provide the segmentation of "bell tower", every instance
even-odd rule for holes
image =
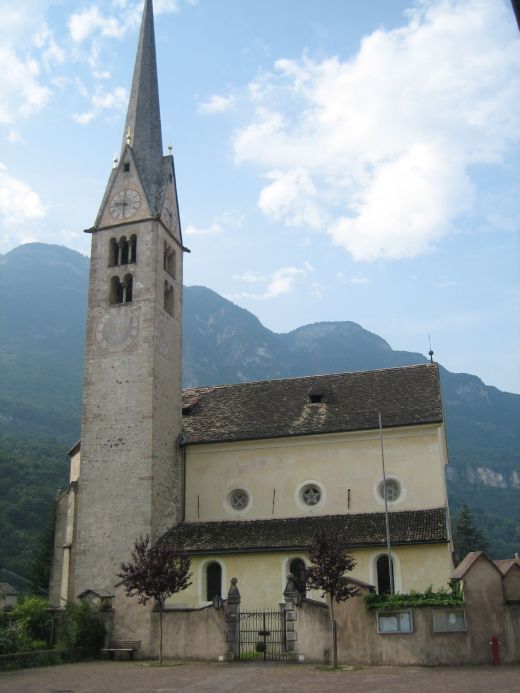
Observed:
[[[149,534],[153,540],[182,519],[184,490],[180,449],[181,417],[182,290],[183,248],[178,208],[173,155],[163,156],[156,59],[152,0],[146,0],[120,158],[114,164],[95,224],[89,231],[92,235],[81,437],[81,460],[77,500],[77,533],[73,564],[74,597],[87,589],[113,591],[120,563],[128,558],[130,549],[138,536]]]

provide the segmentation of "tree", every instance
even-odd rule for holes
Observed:
[[[117,574],[122,580],[127,596],[132,597],[137,595],[139,603],[145,604],[151,599],[155,599],[159,606],[160,622],[160,642],[159,663],[163,662],[163,624],[162,620],[165,600],[169,596],[185,589],[191,585],[190,579],[191,575],[190,570],[191,562],[186,553],[178,550],[167,540],[151,544],[150,537],[146,536],[137,540],[131,552],[131,562],[121,564],[121,572]]]
[[[459,513],[453,527],[453,538],[455,550],[455,562],[459,564],[470,551],[487,550],[489,544],[486,534],[476,525],[473,513],[471,509],[468,505],[464,504]]]
[[[40,533],[36,541],[34,556],[31,560],[30,565],[30,572],[29,576],[32,588],[35,593],[41,593],[48,594],[50,578],[51,563],[54,551],[54,544],[56,519],[55,504],[53,504],[47,524]]]
[[[347,543],[340,537],[326,532],[319,532],[313,536],[309,545],[308,556],[312,566],[306,568],[306,579],[308,589],[322,590],[322,596],[327,596],[330,604],[331,636],[331,653],[332,667],[337,668],[337,642],[336,625],[334,617],[334,600],[338,603],[359,595],[359,589],[349,582],[345,575],[346,571],[350,571],[355,567],[356,562],[348,551]]]

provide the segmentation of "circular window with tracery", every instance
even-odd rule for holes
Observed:
[[[300,493],[300,497],[302,501],[305,505],[310,507],[318,505],[322,497],[322,493],[320,488],[315,484],[307,484],[301,489]]]
[[[386,500],[389,502],[393,502],[399,499],[401,495],[401,486],[399,482],[395,479],[387,479],[386,481],[382,481],[379,485],[379,493],[380,497],[384,500],[386,494]]]
[[[231,508],[236,511],[241,511],[247,508],[249,504],[249,496],[248,492],[242,489],[235,489],[229,493],[228,498],[228,502]]]

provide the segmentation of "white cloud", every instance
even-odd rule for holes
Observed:
[[[233,106],[236,98],[232,96],[227,97],[219,95],[213,95],[207,101],[200,104],[198,109],[202,112],[211,114],[218,113],[222,113],[230,110]]]
[[[306,276],[315,269],[306,260],[301,267],[288,266],[278,269],[270,275],[260,275],[255,273],[249,272],[239,275],[235,275],[233,279],[250,284],[259,284],[263,283],[266,285],[263,293],[255,293],[243,292],[235,296],[235,298],[247,298],[259,300],[269,300],[294,291],[296,287],[297,280]],[[315,282],[313,285],[313,295],[318,297],[318,286]]]
[[[323,224],[323,215],[317,203],[317,191],[307,171],[301,168],[284,172],[278,170],[267,173],[265,177],[273,181],[261,191],[258,206],[268,217],[276,221],[283,221],[288,226],[300,226],[307,225],[313,228],[321,228]]]
[[[207,227],[196,227],[192,225],[188,225],[184,231],[184,236],[213,236],[221,234],[223,231],[222,227],[218,223],[214,223]]]
[[[197,227],[190,224],[184,230],[184,235],[189,236],[214,236],[219,235],[229,230],[233,229],[233,230],[242,228],[244,220],[244,215],[236,210],[227,210],[219,214],[218,214],[210,225],[203,227]]]
[[[20,60],[12,48],[0,46],[0,124],[11,124],[34,114],[43,108],[47,102],[51,94],[49,89],[38,82],[39,70],[38,62],[29,57],[24,60]]]
[[[366,285],[371,283],[371,281],[368,277],[357,275],[350,278],[349,283],[353,285]]]
[[[104,93],[100,92],[92,96],[91,101],[91,107],[87,112],[73,114],[72,119],[80,125],[88,125],[96,117],[104,111],[111,111],[120,112],[125,110],[127,106],[128,98],[127,90],[123,87],[116,87],[113,91]]]
[[[411,257],[427,251],[449,231],[474,200],[476,181],[472,181],[472,166],[500,164],[520,137],[518,106],[520,99],[520,41],[506,3],[484,0],[420,0],[408,14],[408,24],[392,31],[379,30],[364,38],[356,55],[347,61],[331,58],[318,62],[305,57],[300,60],[278,60],[273,75],[263,75],[249,86],[248,95],[256,111],[253,120],[234,135],[235,162],[255,164],[270,181],[260,193],[258,206],[272,221],[324,230],[335,242],[359,261]]]
[[[11,227],[25,222],[45,218],[47,211],[40,197],[28,184],[13,177],[8,173],[7,168],[4,164],[0,163],[0,214],[3,218],[6,227]]]
[[[69,31],[73,41],[77,43],[81,43],[94,34],[98,33],[105,37],[116,38],[121,38],[125,32],[125,27],[114,17],[106,17],[101,14],[99,9],[96,5],[92,5],[87,9],[70,15],[68,22]]]

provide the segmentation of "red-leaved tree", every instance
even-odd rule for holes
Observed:
[[[121,563],[121,571],[118,575],[122,581],[128,597],[138,596],[138,603],[145,604],[151,599],[155,599],[159,606],[160,628],[160,639],[159,662],[163,662],[163,623],[162,619],[165,600],[169,596],[185,589],[191,585],[190,576],[191,561],[187,554],[175,548],[166,540],[151,544],[150,537],[146,536],[137,540],[131,552],[131,560],[127,563]]]
[[[345,573],[355,568],[356,562],[349,552],[346,542],[339,537],[326,532],[318,532],[311,539],[308,550],[308,556],[312,565],[305,570],[307,586],[310,589],[320,590],[324,596],[328,597],[330,608],[331,632],[331,657],[333,669],[337,667],[337,643],[334,613],[334,602],[341,602],[358,595],[359,591],[356,586],[348,582]]]

